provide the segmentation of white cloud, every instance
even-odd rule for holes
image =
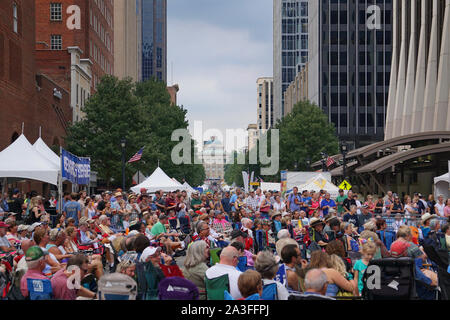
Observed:
[[[211,23],[193,20],[169,19],[168,28],[168,82],[171,83],[171,65],[173,61],[173,82],[179,84],[178,103],[187,109],[189,122],[193,124],[195,120],[202,120],[204,129],[213,128],[218,128],[225,134],[226,128],[247,128],[248,124],[256,122],[256,80],[259,76],[272,76],[272,44],[251,37],[250,32],[244,29],[220,27]]]

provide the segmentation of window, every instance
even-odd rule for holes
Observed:
[[[51,35],[51,50],[62,50],[62,36],[60,35]]]
[[[18,8],[16,3],[13,3],[13,31],[16,33],[18,33]]]
[[[50,20],[53,21],[62,21],[62,3],[51,3],[50,6]]]

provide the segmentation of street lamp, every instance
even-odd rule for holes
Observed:
[[[346,143],[347,142],[342,142],[340,146],[341,152],[341,153],[343,156],[343,178],[345,181],[346,177],[346,155],[348,152],[348,147]]]
[[[309,154],[306,158],[306,162],[308,170],[311,171],[311,158]]]
[[[122,189],[124,193],[126,189],[125,188],[125,155],[126,139],[124,138],[122,138],[121,142],[120,142],[122,150]]]

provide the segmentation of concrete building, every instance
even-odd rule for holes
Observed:
[[[341,1],[318,0],[309,2],[309,26],[308,97],[310,101],[317,104],[335,125],[339,139],[348,143],[351,149],[361,147],[384,139],[384,132],[389,88],[392,53],[392,1],[345,0]],[[372,10],[375,10],[378,26],[371,23],[374,14]]]
[[[286,90],[284,94],[285,108],[284,107],[285,114],[282,116],[285,116],[291,112],[292,112],[293,108],[298,102],[308,100],[308,65],[305,65],[302,69],[296,76],[293,82],[289,86]]]
[[[284,93],[297,74],[306,63],[308,59],[308,0],[274,0],[273,5],[273,69],[274,67],[273,76],[274,87],[273,91],[274,99],[274,122],[282,118],[285,113],[284,106]]]
[[[248,137],[248,150],[250,150],[257,146],[257,142],[259,138],[259,134],[260,130],[258,128],[257,124],[249,124],[247,129]]]
[[[395,137],[426,132],[450,130],[450,29],[450,0],[393,0],[394,24],[393,53],[391,81],[386,124],[385,139],[391,139]]]
[[[153,77],[161,81],[167,82],[167,0],[142,0],[141,5],[141,22],[142,48],[141,52],[142,60],[142,81],[150,80]]]
[[[273,77],[263,77],[257,79],[257,128],[260,130],[267,130],[271,128],[275,123],[274,99],[273,94],[274,86]]]
[[[141,79],[142,64],[141,45],[142,38],[141,31],[142,18],[141,9],[142,7],[141,0],[129,1],[131,0],[114,0],[114,75],[121,79],[128,77],[132,78],[136,82]]]
[[[224,167],[226,160],[226,155],[223,143],[217,139],[213,136],[210,140],[204,141],[203,145],[203,149],[201,153],[201,158],[205,169],[206,179],[212,182],[218,182],[224,179]]]
[[[14,1],[0,1],[0,57],[0,118],[2,122],[0,126],[0,152],[21,135],[22,131],[22,123],[24,128],[23,132],[30,142],[34,143],[39,136],[39,128],[42,127],[42,138],[50,147],[64,145],[64,139],[67,133],[66,131],[72,120],[72,114],[69,99],[69,91],[45,75],[39,73],[36,66],[35,47],[36,38],[35,25],[35,0],[18,0]],[[35,190],[43,190],[37,186]],[[29,190],[34,186],[29,185]]]

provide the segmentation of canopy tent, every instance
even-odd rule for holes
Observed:
[[[266,191],[281,191],[281,183],[262,182],[261,182],[260,187],[261,190]]]
[[[187,192],[189,195],[193,193],[193,192],[197,192],[197,190],[196,190],[190,186],[187,182],[184,182],[183,186],[185,187]]]
[[[185,190],[184,186],[174,181],[159,167],[145,180],[145,181],[131,188],[132,191],[140,195],[140,189],[145,188],[147,192],[152,193],[161,190],[166,192],[170,191],[181,190]]]
[[[33,145],[33,148],[37,151],[48,160],[57,165],[59,169],[61,164],[61,160],[59,156],[49,148],[45,142],[43,141],[41,137],[39,137]]]
[[[450,196],[450,189],[449,191],[450,186],[449,181],[449,177],[450,173],[447,173],[443,175],[438,177],[434,177],[434,194],[436,199],[439,195],[444,195],[444,199],[448,199]]]
[[[312,191],[313,190],[317,192],[321,190],[324,190],[330,194],[332,198],[336,198],[339,194],[339,188],[329,181],[328,181],[327,177],[320,174],[321,175],[319,175],[308,180],[305,184],[298,186],[297,186],[300,193],[304,190]]]
[[[33,147],[23,134],[19,138],[1,152],[0,153],[0,177],[9,178],[21,178],[37,180],[49,183],[54,185],[58,185],[58,178],[60,167],[54,162],[49,160],[45,157]]]
[[[146,180],[147,178],[141,171],[137,171],[135,175],[132,178],[133,185],[136,185]]]
[[[173,178],[171,179],[174,181],[180,185],[181,185],[181,184],[177,179]]]

